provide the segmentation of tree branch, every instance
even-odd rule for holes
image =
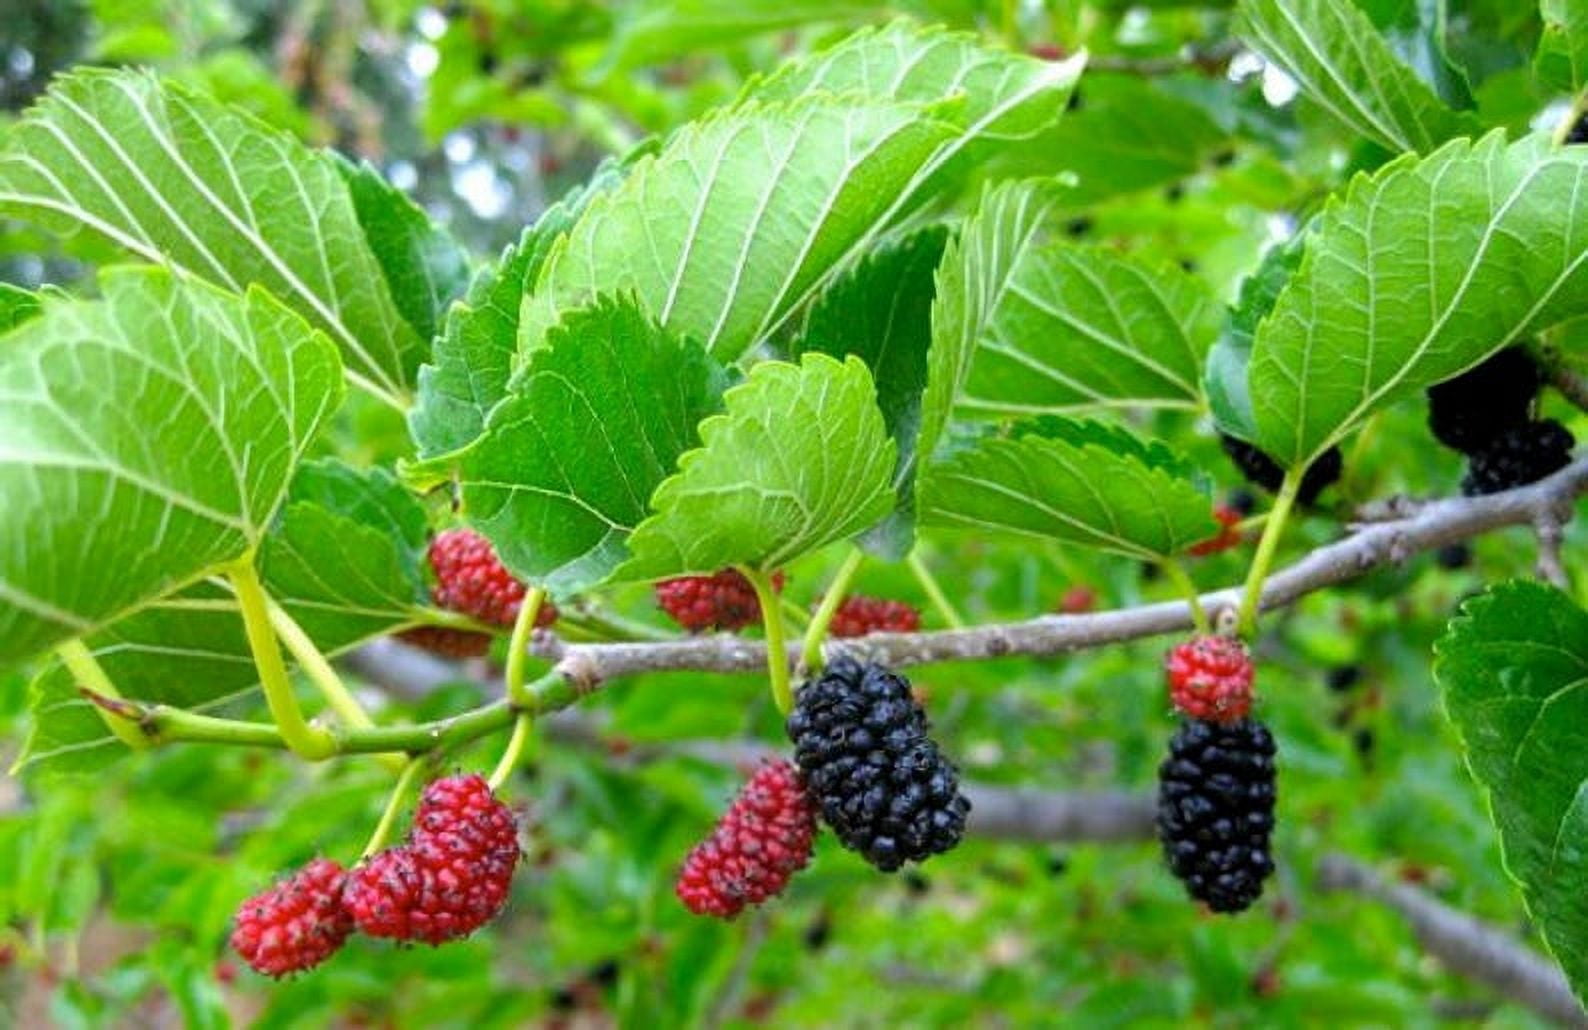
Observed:
[[[1325,889],[1350,891],[1383,903],[1407,919],[1424,949],[1457,975],[1482,983],[1561,1026],[1588,1027],[1588,1016],[1573,994],[1566,979],[1557,966],[1504,931],[1450,907],[1425,892],[1407,884],[1393,882],[1366,865],[1343,855],[1329,854],[1319,862],[1319,882]]]

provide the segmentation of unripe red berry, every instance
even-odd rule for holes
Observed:
[[[916,608],[903,602],[889,599],[853,595],[848,597],[839,605],[829,625],[829,635],[839,638],[859,637],[876,632],[914,632],[920,628],[920,613]]]
[[[689,853],[675,886],[678,897],[693,913],[727,919],[736,915],[747,905],[756,905],[782,892],[792,875],[809,863],[816,827],[815,809],[806,792],[799,772],[792,762],[781,760],[763,764],[745,785],[708,838]]]
[[[340,948],[354,925],[341,902],[346,873],[337,862],[317,857],[287,880],[245,901],[239,908],[230,940],[233,950],[256,971],[274,977],[315,967]]]
[[[490,634],[456,628],[430,625],[422,625],[407,629],[397,634],[397,638],[408,644],[443,657],[458,659],[481,657],[488,653],[491,641]]]
[[[1189,554],[1195,556],[1206,556],[1224,551],[1239,545],[1243,539],[1238,527],[1243,517],[1237,509],[1224,504],[1214,505],[1212,514],[1220,527],[1216,535],[1193,545],[1187,550]]]
[[[1097,597],[1096,592],[1093,588],[1087,585],[1082,584],[1069,587],[1062,596],[1059,605],[1059,610],[1066,614],[1079,614],[1091,611],[1095,606]]]
[[[464,528],[455,528],[438,533],[431,541],[428,556],[436,581],[432,597],[437,606],[468,615],[482,622],[506,627],[514,624],[527,589],[501,564],[488,540],[474,531]],[[549,626],[557,617],[556,606],[544,601],[536,615],[536,627]]]
[[[1251,706],[1254,669],[1250,654],[1238,639],[1220,636],[1199,636],[1173,647],[1166,659],[1166,670],[1172,702],[1177,709],[1195,719],[1223,723],[1236,722],[1245,717]]]
[[[758,599],[749,581],[737,569],[725,569],[709,576],[679,577],[658,582],[655,587],[657,602],[680,626],[692,633],[713,630],[735,631],[760,620],[761,614]],[[773,574],[772,581],[775,590],[781,591],[785,575],[780,571]]]

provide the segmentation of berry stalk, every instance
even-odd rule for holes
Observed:
[[[850,585],[864,558],[864,551],[853,547],[835,574],[826,591],[805,632],[801,657],[801,665],[809,673],[819,672],[823,664],[822,645],[826,638],[834,616],[848,593]]]
[[[385,848],[390,839],[399,814],[416,778],[431,763],[428,755],[417,755],[407,761],[400,773],[378,823],[361,855],[361,860],[368,858]]]
[[[774,701],[780,713],[786,717],[793,708],[793,700],[783,617],[777,590],[770,575],[748,566],[740,566],[740,572],[752,586],[758,601],[765,632],[768,674]]]
[[[533,718],[528,712],[520,712],[515,720],[513,732],[505,749],[487,781],[492,792],[499,790],[520,762],[525,751],[533,729]]]
[[[941,618],[951,629],[962,629],[965,625],[963,620],[948,598],[935,578],[916,552],[912,551],[906,560],[907,565],[916,578]]]
[[[253,563],[253,555],[249,554],[230,568],[228,576],[237,599],[247,638],[269,710],[287,747],[301,757],[317,760],[329,757],[337,749],[329,732],[321,727],[312,726],[306,721],[293,690],[270,616],[270,601]]]
[[[1254,633],[1262,589],[1277,552],[1279,540],[1289,516],[1296,502],[1306,467],[1299,466],[1288,469],[1281,484],[1258,544],[1245,582],[1237,624],[1238,631],[1246,637]]]
[[[1211,625],[1207,614],[1200,600],[1200,593],[1182,564],[1173,558],[1165,558],[1159,562],[1160,567],[1188,604],[1196,631],[1204,635],[1211,633]]]
[[[530,639],[546,596],[546,591],[538,586],[528,590],[523,598],[514,621],[509,643],[505,676],[507,697],[517,705],[525,685],[525,668],[528,657]]]

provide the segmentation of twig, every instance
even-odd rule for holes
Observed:
[[[1319,862],[1319,883],[1326,889],[1350,891],[1383,903],[1407,919],[1425,950],[1457,975],[1482,983],[1561,1026],[1588,1027],[1588,1016],[1573,994],[1563,974],[1552,962],[1515,939],[1512,935],[1446,905],[1418,888],[1390,881],[1375,870],[1349,857],[1330,853]]]

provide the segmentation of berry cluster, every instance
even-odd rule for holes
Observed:
[[[1254,667],[1247,649],[1237,638],[1220,636],[1200,636],[1175,646],[1167,655],[1165,665],[1172,702],[1177,709],[1194,719],[1221,722],[1232,722],[1245,718],[1251,708]]]
[[[1251,905],[1261,894],[1263,882],[1274,869],[1270,851],[1276,793],[1273,737],[1261,723],[1249,719],[1227,724],[1185,719],[1171,742],[1168,756],[1160,767],[1157,822],[1159,837],[1172,872],[1184,883],[1189,894],[1218,913],[1238,913]]]
[[[674,887],[679,898],[693,913],[731,919],[747,905],[756,905],[782,892],[792,875],[809,863],[816,829],[816,815],[797,768],[786,759],[761,765],[737,796],[710,836],[690,852]]]
[[[712,575],[680,577],[661,581],[656,584],[655,592],[658,605],[683,628],[692,633],[715,630],[734,631],[759,621],[761,617],[760,606],[753,588],[743,574],[734,569],[725,569]],[[783,572],[773,574],[773,588],[781,592],[784,580]]]
[[[1500,351],[1460,375],[1428,389],[1430,431],[1440,443],[1468,456],[1468,471],[1461,484],[1463,495],[1472,496],[1494,493],[1533,482],[1567,465],[1575,442],[1571,434],[1555,420],[1534,420],[1533,403],[1543,382],[1539,367],[1523,347],[1512,347]]]
[[[798,764],[823,817],[845,847],[858,852],[882,871],[896,871],[905,861],[919,861],[954,847],[962,837],[970,803],[958,790],[958,773],[929,736],[926,717],[905,679],[883,666],[842,656],[830,662],[821,676],[802,685],[787,724]]]
[[[506,805],[496,799],[486,781],[478,775],[461,775],[436,780],[425,789],[407,841],[370,857],[350,874],[343,902],[359,930],[367,935],[436,944],[472,933],[495,916],[505,902],[519,854],[516,819]]]
[[[275,977],[312,968],[339,949],[353,929],[353,921],[342,905],[342,893],[347,874],[336,861],[318,857],[282,883],[243,902],[238,911],[230,941],[232,947],[255,971]]]
[[[838,607],[829,625],[829,634],[834,637],[845,638],[859,637],[876,632],[914,632],[920,628],[920,612],[911,605],[895,600],[853,595],[846,598]]]
[[[1278,491],[1284,478],[1284,469],[1266,453],[1251,443],[1228,434],[1220,433],[1220,440],[1224,451],[1249,482],[1272,493]],[[1302,477],[1297,496],[1298,502],[1303,505],[1312,505],[1324,489],[1339,479],[1343,469],[1343,460],[1338,447],[1331,447],[1308,467]]]
[[[435,780],[424,790],[408,840],[371,857],[349,872],[330,859],[317,858],[283,883],[242,903],[230,938],[233,949],[255,970],[273,977],[309,969],[335,953],[355,929],[368,935],[437,944],[473,932],[493,917],[503,906],[519,855],[516,820],[479,775],[461,775]]]

